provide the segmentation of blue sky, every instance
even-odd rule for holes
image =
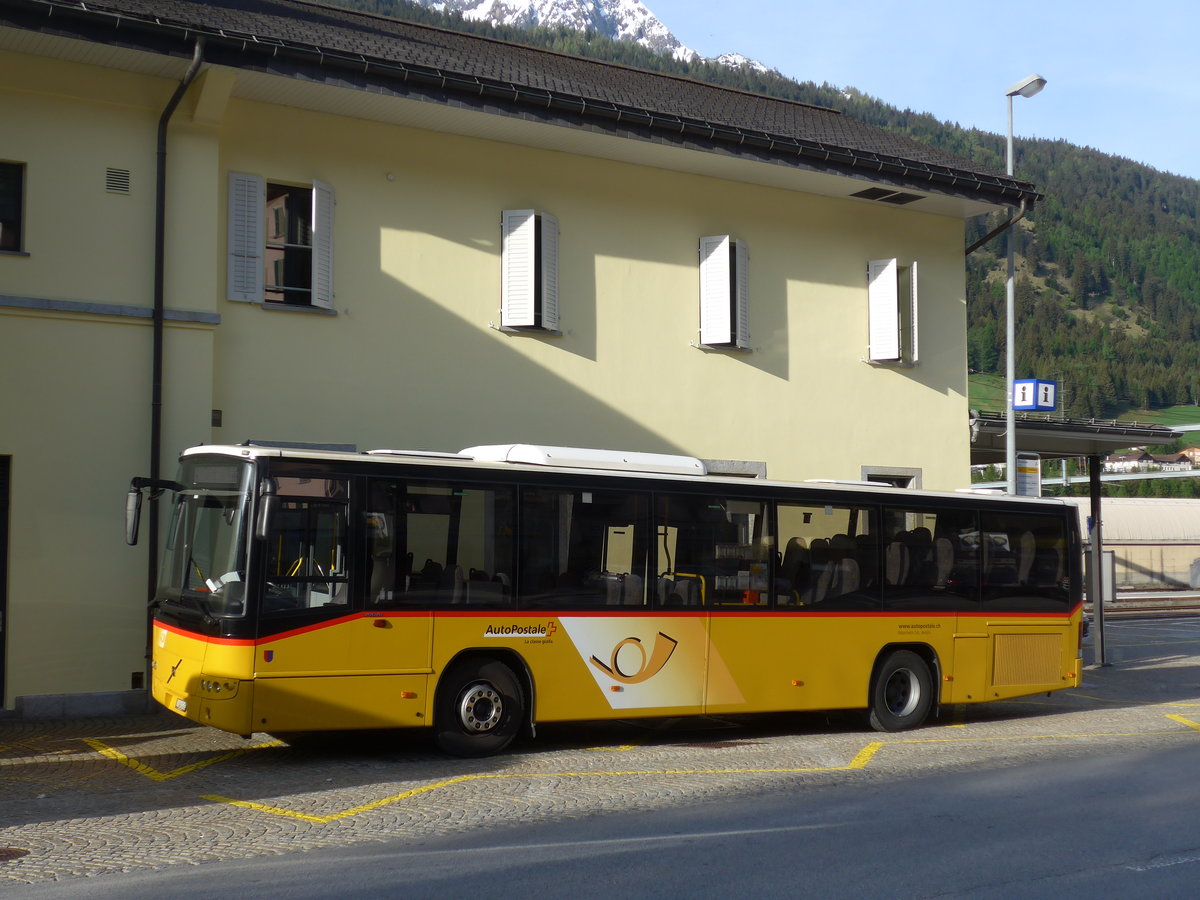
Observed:
[[[831,3],[806,0],[741,0],[737,5],[700,3],[695,0],[642,0],[682,43],[707,57],[737,51],[798,80],[854,87],[890,104],[1000,134],[1007,132],[1006,88],[1031,73],[1041,74],[1049,82],[1041,95],[1014,100],[1015,135],[1058,139],[1136,160],[1162,170],[1200,179],[1200,6],[1199,0],[1043,0],[1018,4],[967,4],[945,0],[859,0]]]

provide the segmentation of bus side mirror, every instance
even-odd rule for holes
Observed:
[[[279,498],[272,492],[266,492],[261,495],[258,510],[258,514],[255,525],[255,538],[264,542],[268,536],[271,522],[279,506]]]
[[[125,519],[126,541],[128,545],[133,546],[137,544],[140,520],[140,514],[143,495],[140,489],[131,487],[127,494],[125,508]]]

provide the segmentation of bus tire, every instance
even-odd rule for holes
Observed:
[[[520,730],[525,718],[525,701],[519,680],[509,667],[494,659],[474,659],[461,662],[451,667],[440,681],[435,707],[435,741],[444,752],[460,757],[481,757],[499,753],[508,746]]]
[[[889,654],[881,663],[872,682],[870,693],[869,722],[875,731],[892,732],[915,728],[924,723],[933,705],[933,684],[929,666],[921,656],[909,650],[898,650]]]

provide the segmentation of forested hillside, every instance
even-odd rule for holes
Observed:
[[[1046,197],[1020,225],[1017,295],[1018,335],[1017,374],[1058,380],[1067,415],[1114,417],[1132,410],[1200,402],[1200,181],[1174,176],[1131,161],[1060,141],[1018,140],[1016,170],[1020,179],[1034,182]],[[898,131],[1004,172],[1004,137],[940,121],[930,115],[894,107],[849,88],[795,82],[780,75],[708,62],[683,63],[633,44],[614,41],[594,33],[562,30],[497,28],[432,11],[403,0],[326,0],[337,5],[510,40],[837,109],[860,120]],[[1001,236],[968,257],[968,366],[974,372],[993,373],[1003,371],[1005,237]],[[964,247],[971,244],[1007,216],[999,214],[967,223]]]

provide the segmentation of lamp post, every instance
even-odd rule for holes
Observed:
[[[1007,236],[1006,326],[1006,465],[1007,493],[1012,495],[1017,493],[1016,450],[1014,400],[1015,360],[1015,272],[1015,226]],[[1007,175],[1012,178],[1014,171],[1013,130],[1013,96],[1032,97],[1043,89],[1047,81],[1035,73],[1017,82],[1006,91],[1008,104],[1007,153]]]

